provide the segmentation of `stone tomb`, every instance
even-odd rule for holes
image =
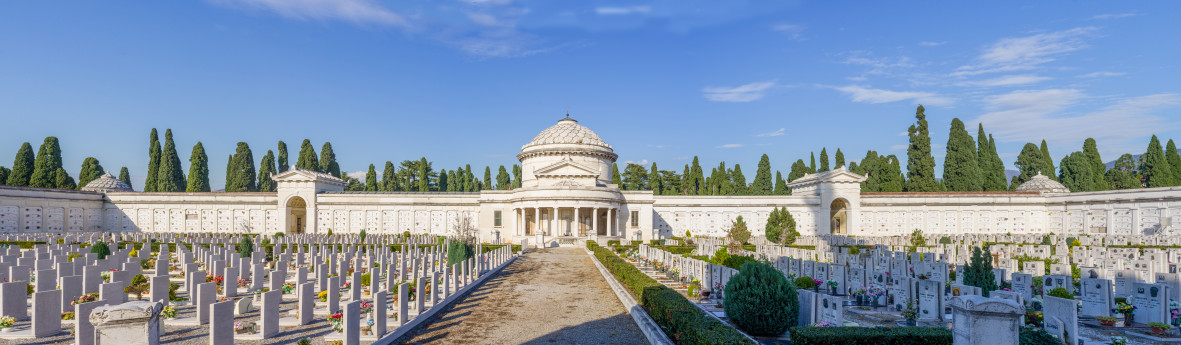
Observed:
[[[954,345],[973,345],[977,344],[1000,345],[1017,345],[1019,341],[1018,334],[1025,308],[1013,301],[1009,300],[972,295],[952,298],[950,302],[953,312],[953,325],[952,329]]]
[[[164,304],[157,302],[134,301],[117,305],[108,305],[95,308],[89,318],[95,329],[95,340],[97,344],[139,345],[156,345],[160,343],[161,326],[159,320],[159,316]]]

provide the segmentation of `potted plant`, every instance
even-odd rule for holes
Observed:
[[[829,288],[830,288],[832,296],[833,295],[838,295],[838,289],[839,283],[835,281],[830,281],[826,283]]]
[[[0,332],[8,333],[13,331],[13,326],[16,321],[14,317],[6,316],[0,316]]]
[[[905,309],[901,310],[901,315],[905,318],[907,326],[916,326],[917,323],[918,311],[912,302],[907,302]]]
[[[1118,320],[1116,317],[1104,316],[1097,316],[1095,319],[1099,321],[1101,325],[1106,326],[1114,326],[1115,322]]]
[[[1159,322],[1149,322],[1147,326],[1151,327],[1152,331],[1159,334],[1165,333],[1172,329],[1172,326],[1168,324]]]
[[[813,288],[814,292],[818,292],[819,287],[824,284],[824,281],[817,279],[813,279]]]
[[[328,316],[327,320],[332,326],[335,331],[339,333],[343,333],[343,313],[336,313]]]
[[[854,296],[855,300],[855,305],[861,306],[865,304],[865,299],[867,292],[864,288],[859,288],[852,291],[852,295]]]
[[[1112,311],[1112,313],[1124,315],[1124,327],[1130,326],[1134,324],[1134,314],[1136,307],[1132,305],[1125,302],[1119,302],[1116,306]]]

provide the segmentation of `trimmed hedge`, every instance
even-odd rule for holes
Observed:
[[[5,246],[18,246],[22,249],[30,249],[34,248],[34,246],[48,243],[44,241],[0,241],[0,245]]]
[[[592,241],[587,241],[587,246],[598,260],[630,291],[644,309],[671,339],[678,344],[755,344],[737,330],[706,314],[678,292],[663,285],[646,275],[633,265],[616,255],[610,250],[602,247]]]
[[[791,341],[793,345],[890,345],[894,344],[903,345],[945,345],[954,343],[952,333],[949,329],[933,327],[818,327],[807,326],[803,327],[791,327],[790,332]]]

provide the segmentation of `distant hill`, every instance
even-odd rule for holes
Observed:
[[[1021,173],[1017,170],[1005,170],[1005,178],[1006,182],[1008,182],[1012,181],[1013,177],[1017,176]]]
[[[1113,160],[1105,163],[1106,169],[1110,169],[1113,168],[1115,163],[1118,159],[1118,157],[1117,156],[1117,160]],[[1133,157],[1135,161],[1139,162],[1141,155],[1136,153]]]

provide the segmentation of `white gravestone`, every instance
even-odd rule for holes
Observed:
[[[1103,316],[1110,316],[1110,313],[1113,308],[1112,287],[1111,281],[1106,279],[1090,278],[1081,278],[1082,302],[1082,306],[1081,315],[1090,317]]]
[[[1025,311],[1024,307],[1010,300],[971,295],[952,298],[950,302],[953,312],[953,345],[975,345],[979,344],[1000,345],[1019,345],[1019,327],[1023,324],[1022,317]]]

